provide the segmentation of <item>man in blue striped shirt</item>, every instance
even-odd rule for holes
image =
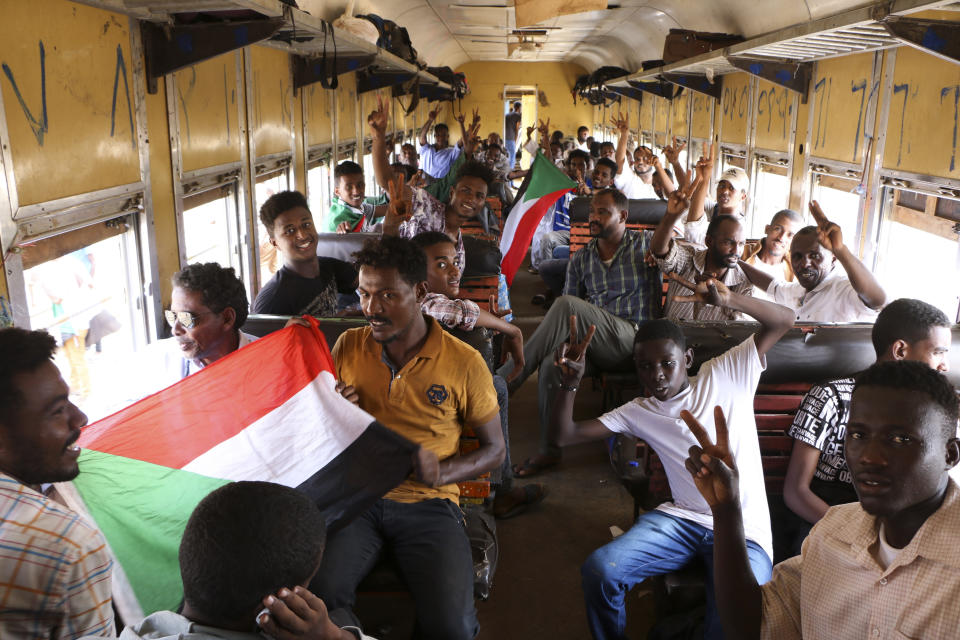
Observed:
[[[550,417],[554,404],[554,397],[560,385],[559,369],[554,365],[554,352],[569,337],[570,317],[576,316],[582,337],[590,325],[596,326],[596,334],[587,354],[588,371],[632,369],[632,347],[637,325],[647,320],[660,317],[662,282],[659,270],[645,263],[653,232],[642,232],[626,229],[628,201],[620,191],[608,188],[597,192],[593,197],[589,219],[590,233],[593,238],[585,247],[571,256],[563,296],[557,299],[534,334],[524,345],[525,370],[512,383],[513,390],[539,367],[539,391],[538,396],[541,437],[540,453],[514,467],[516,477],[531,476],[560,462],[560,450],[549,431]],[[513,367],[508,363],[504,369]]]

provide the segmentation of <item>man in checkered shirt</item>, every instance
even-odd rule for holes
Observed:
[[[42,484],[69,481],[77,476],[80,449],[75,445],[87,418],[69,399],[69,389],[52,360],[57,342],[46,332],[11,328],[0,330],[0,450],[0,612],[0,638],[7,640],[71,640],[84,636],[114,637],[115,633],[111,600],[111,560],[102,535],[75,513],[41,491]]]

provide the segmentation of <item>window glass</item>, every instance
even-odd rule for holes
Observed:
[[[289,190],[289,169],[258,177],[256,184],[256,206],[255,211],[257,218],[257,236],[261,288],[282,265],[282,258],[277,250],[270,242],[270,238],[267,230],[259,220],[259,211],[261,206],[273,195],[282,191]]]
[[[238,238],[239,234],[237,218],[236,183],[232,183],[223,187],[185,199],[183,220],[186,260],[188,264],[199,262],[215,262],[224,266],[232,266],[241,274],[238,250]]]
[[[49,250],[56,257],[24,270],[30,325],[33,329],[46,329],[59,343],[54,361],[71,390],[71,399],[94,421],[118,409],[115,391],[131,373],[125,365],[125,358],[143,344],[144,311],[138,309],[134,293],[141,289],[135,233],[129,230],[60,255],[61,236],[38,242],[35,248]]]
[[[920,211],[915,211],[912,206],[904,206],[916,196],[905,197],[897,201],[897,193],[885,188],[875,273],[886,292],[888,301],[902,297],[921,299],[939,308],[953,321],[957,319],[960,296],[960,252],[956,235],[952,233],[952,221],[942,220],[923,211],[923,199],[935,197],[920,195]]]
[[[749,238],[758,238],[764,235],[764,228],[770,221],[775,213],[787,207],[789,202],[790,186],[790,180],[787,174],[787,167],[762,163],[757,163],[757,169],[754,179],[756,185],[750,223],[747,230]]]
[[[319,227],[324,214],[328,210],[332,195],[330,192],[330,180],[331,172],[327,163],[321,163],[309,169],[307,173],[308,201],[311,210],[314,214],[317,225]]]
[[[851,246],[859,246],[860,230],[857,223],[861,204],[861,196],[858,192],[858,180],[849,179],[819,174],[814,174],[810,199],[818,201],[822,210],[830,220],[841,227],[845,243]],[[815,224],[808,211],[800,212],[805,218],[808,224]]]

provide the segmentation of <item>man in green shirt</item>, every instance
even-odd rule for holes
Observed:
[[[362,167],[355,162],[348,160],[340,163],[334,170],[335,189],[329,212],[326,217],[325,231],[330,232],[345,233],[372,230],[386,212],[387,198],[385,194],[377,197],[365,197],[365,178]]]

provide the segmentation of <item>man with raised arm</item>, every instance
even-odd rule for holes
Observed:
[[[619,137],[615,155],[617,170],[614,177],[614,186],[619,189],[630,199],[654,199],[658,197],[652,183],[654,174],[657,173],[666,194],[673,192],[675,188],[673,181],[668,177],[657,157],[645,147],[638,147],[633,168],[626,162],[627,146],[629,135],[629,116],[612,118],[611,123],[618,131]]]
[[[855,381],[853,376],[815,385],[805,395],[788,432],[794,441],[784,483],[784,502],[796,516],[797,524],[793,528],[790,555],[799,555],[801,544],[815,523],[819,521],[831,506],[855,502],[857,498],[844,454],[844,439],[850,412],[850,404]],[[872,329],[872,340],[878,362],[909,360],[923,362],[939,372],[948,372],[952,324],[943,312],[929,304],[916,299],[896,299],[881,311]]]
[[[847,460],[860,502],[832,507],[813,529],[800,554],[775,566],[771,580],[761,587],[750,570],[739,493],[750,485],[751,479],[740,480],[742,463],[731,455],[722,410],[717,409],[715,437],[692,416],[684,418],[700,444],[690,448],[686,466],[712,513],[714,536],[714,588],[724,630],[728,638],[791,640],[805,638],[955,638],[960,627],[960,550],[956,533],[960,528],[960,489],[947,473],[960,461],[960,442],[957,438],[958,398],[948,379],[921,362],[879,362],[856,378],[845,442]]]
[[[461,227],[465,222],[476,217],[484,206],[492,175],[488,168],[475,161],[468,161],[460,168],[448,193],[449,200],[445,203],[425,190],[404,185],[400,188],[396,187],[386,151],[386,129],[388,121],[388,108],[382,97],[378,97],[378,108],[367,117],[372,137],[372,156],[376,179],[381,188],[389,192],[391,202],[397,205],[389,207],[383,223],[383,235],[388,236],[398,236],[410,238],[424,231],[439,231],[445,233],[455,242],[460,263],[465,264]],[[473,125],[467,130],[466,149],[467,157],[471,157],[475,150],[475,135],[480,126],[479,118],[475,116]]]
[[[841,228],[827,218],[816,201],[811,201],[809,208],[818,226],[806,226],[795,234],[790,248],[791,262],[796,278],[794,282],[776,281],[767,274],[741,261],[740,266],[751,282],[775,301],[795,310],[797,322],[872,322],[886,301],[886,294],[874,275],[850,250],[844,243]],[[838,261],[843,268],[845,275],[835,268]]]
[[[521,109],[522,105],[520,101],[515,101],[512,105],[511,110],[504,118],[504,138],[506,146],[506,153],[509,169],[513,168],[515,164],[517,145],[522,118]]]
[[[686,190],[696,190],[702,178],[698,175],[696,182],[685,190],[675,190],[670,196],[665,214],[654,232],[651,244],[652,255],[663,273],[675,273],[683,279],[695,282],[705,277],[714,277],[737,294],[747,296],[752,295],[753,286],[737,265],[744,246],[743,228],[739,220],[732,216],[724,215],[715,216],[710,222],[705,239],[707,247],[699,250],[688,244],[681,244],[672,238],[681,218],[691,205]],[[742,314],[731,308],[712,306],[707,307],[687,301],[679,280],[673,280],[668,287],[665,317],[676,320],[729,321],[742,319]]]
[[[353,607],[357,586],[385,552],[396,561],[405,584],[413,594],[420,637],[439,640],[473,640],[479,627],[473,600],[473,561],[459,500],[458,482],[477,477],[502,463],[505,451],[496,396],[488,367],[478,351],[444,331],[435,320],[424,315],[420,307],[427,293],[426,255],[409,240],[389,236],[368,243],[355,256],[359,272],[358,292],[368,327],[347,330],[331,350],[342,394],[396,433],[418,444],[417,476],[396,487],[344,528],[330,535],[322,562],[310,588],[332,609]],[[478,438],[479,448],[459,456],[459,442],[464,429],[471,428]]]
[[[449,146],[449,129],[445,123],[438,123],[434,126],[435,121],[442,111],[442,104],[434,109],[429,111],[427,120],[424,124],[419,133],[417,150],[420,156],[420,168],[433,179],[440,179],[447,175],[453,163],[461,152],[460,145]],[[428,143],[427,135],[433,125],[434,143]]]
[[[747,541],[744,554],[747,569],[761,584],[769,578],[772,564],[772,539],[752,400],[769,351],[792,325],[791,311],[780,305],[731,292],[721,281],[710,278],[697,284],[685,283],[693,292],[688,301],[730,308],[752,316],[762,324],[759,331],[725,353],[704,363],[694,379],[686,374],[694,359],[681,329],[668,319],[652,320],[641,325],[634,340],[633,354],[637,373],[646,394],[598,418],[574,423],[572,416],[574,398],[584,371],[585,355],[593,335],[593,327],[580,339],[575,318],[570,318],[570,342],[559,347],[554,358],[561,375],[551,427],[562,446],[607,438],[621,432],[644,439],[661,458],[674,500],[641,515],[629,531],[592,553],[581,570],[589,627],[595,639],[625,639],[625,596],[629,589],[646,578],[680,569],[699,556],[707,561],[708,574],[712,570],[713,538],[710,504],[703,499],[683,465],[688,449],[698,441],[681,420],[681,413],[692,412],[704,422],[717,404],[730,416],[729,448],[747,479],[739,502],[745,515]],[[706,639],[723,638],[711,582],[707,587]]]
[[[749,188],[749,178],[746,172],[738,167],[730,167],[722,173],[716,187],[716,202],[712,205],[709,219],[705,214],[708,207],[706,201],[717,153],[716,143],[711,143],[708,156],[700,158],[695,167],[699,183],[692,192],[690,209],[684,222],[684,237],[689,243],[700,246],[704,245],[704,238],[709,221],[719,215],[730,215],[735,217],[742,223],[746,222],[744,208]]]
[[[553,354],[566,338],[569,317],[574,314],[582,324],[597,325],[598,338],[588,355],[589,364],[598,371],[615,370],[629,364],[632,346],[637,324],[659,316],[662,283],[659,271],[644,261],[649,248],[651,232],[626,229],[627,199],[616,189],[606,189],[593,194],[589,219],[590,234],[593,238],[587,245],[571,256],[567,271],[564,295],[556,300],[537,329],[524,346],[525,365],[522,374],[513,381],[513,390],[538,368],[538,404],[541,438],[539,454],[514,467],[516,477],[530,476],[559,463],[562,452],[549,428],[560,381],[560,371],[555,364]]]

